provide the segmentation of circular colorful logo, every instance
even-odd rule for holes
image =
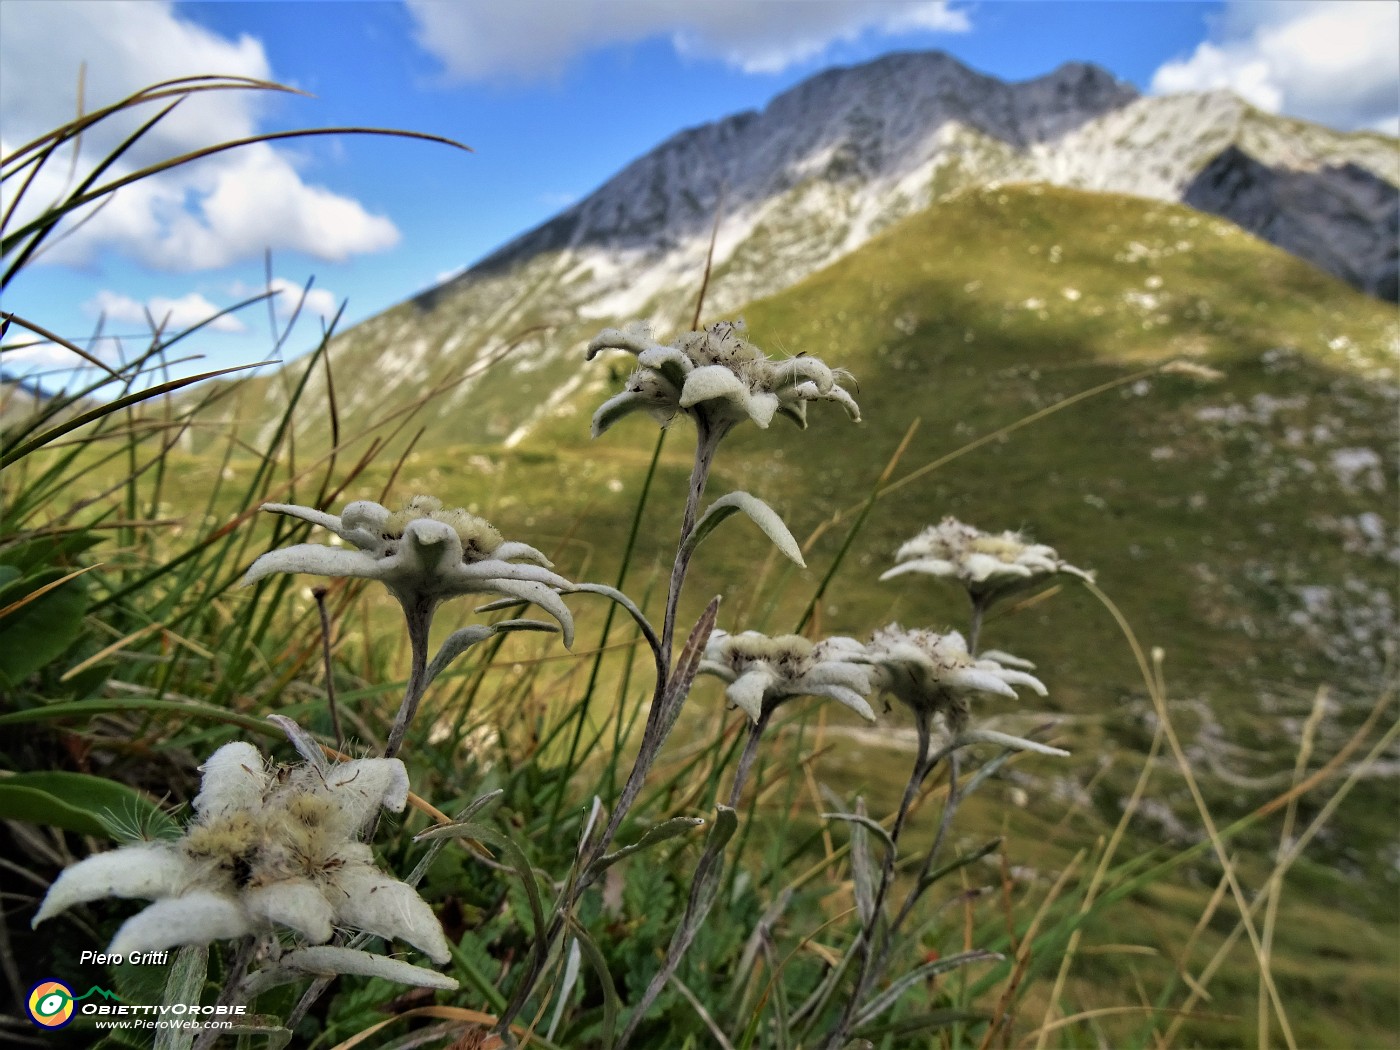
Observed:
[[[67,986],[55,980],[46,980],[37,984],[30,990],[27,1001],[27,1009],[31,1020],[40,1027],[55,1029],[67,1025],[72,1019],[75,1011],[73,994]]]

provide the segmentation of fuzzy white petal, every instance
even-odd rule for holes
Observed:
[[[772,370],[775,387],[788,387],[810,382],[818,394],[824,395],[830,392],[834,384],[833,371],[818,358],[807,356],[773,362]]]
[[[239,937],[253,931],[249,917],[237,901],[222,894],[206,891],[197,891],[156,902],[121,925],[108,950],[110,954],[124,954],[158,950],[176,946],[208,944],[216,940]]]
[[[857,691],[839,684],[816,685],[809,690],[811,695],[834,699],[857,713],[863,718],[872,723],[876,721],[875,713],[861,694]]]
[[[332,822],[328,825],[347,837],[356,837],[382,807],[394,812],[401,812],[405,806],[409,788],[408,774],[402,760],[394,759],[364,759],[338,763],[330,767],[324,774],[324,788],[334,805]]]
[[[586,352],[586,359],[591,360],[604,349],[620,349],[639,355],[647,350],[657,346],[651,337],[649,328],[642,324],[635,323],[622,330],[615,328],[606,328],[590,342]]]
[[[983,582],[999,576],[1030,577],[1033,573],[1026,567],[1006,562],[994,556],[978,552],[968,553],[963,562],[963,569],[969,579],[975,582]]]
[[[342,518],[311,508],[296,505],[273,503],[265,503],[259,508],[263,511],[281,514],[293,517],[327,529],[338,534],[342,527]]]
[[[766,429],[770,424],[780,404],[778,396],[770,392],[759,392],[750,396],[747,406],[748,416],[761,428]]]
[[[509,562],[492,557],[482,561],[454,566],[442,573],[448,586],[465,592],[491,588],[493,580],[502,579],[540,583],[550,587],[567,588],[571,586],[570,581],[542,566]]]
[[[833,386],[830,390],[822,395],[823,399],[834,401],[841,405],[853,422],[861,422],[860,410],[858,404],[850,394],[843,388],[839,386]]]
[[[765,692],[776,678],[767,668],[759,666],[751,669],[738,676],[725,690],[726,697],[736,706],[743,710],[752,721],[757,722],[761,714]]]
[[[332,900],[337,923],[372,933],[386,938],[406,941],[440,964],[449,960],[451,955],[440,924],[430,909],[413,888],[390,878],[367,866],[346,866],[335,881]]]
[[[399,983],[445,990],[455,990],[459,985],[455,979],[433,970],[362,951],[338,946],[322,946],[299,949],[285,954],[280,960],[282,965],[313,974],[328,976],[343,974],[382,978]]]
[[[1027,673],[1012,669],[1002,669],[993,673],[1004,682],[1013,685],[1025,685],[1042,697],[1048,695],[1047,689],[1039,679]]]
[[[733,682],[737,676],[736,672],[726,663],[716,660],[706,658],[702,659],[698,667],[697,673],[711,674],[721,678],[728,683]]]
[[[388,508],[373,501],[361,500],[348,503],[341,513],[342,530],[351,531],[358,530],[377,534],[382,533],[392,514]]]
[[[991,661],[1003,667],[1027,671],[1034,670],[1036,665],[1032,662],[999,650],[983,650],[979,654],[979,667],[983,661]]]
[[[656,409],[656,400],[644,392],[625,390],[602,403],[593,416],[591,433],[594,438],[601,436],[619,420],[636,411]]]
[[[263,757],[254,745],[242,741],[236,741],[224,745],[214,752],[201,767],[201,790],[194,799],[193,806],[196,813],[205,820],[224,816],[233,812],[250,812],[260,808],[268,785],[268,777],[264,769]]]
[[[505,541],[492,554],[493,559],[504,561],[510,561],[514,559],[524,559],[535,563],[546,568],[552,568],[553,563],[539,550],[525,543],[516,541]]]
[[[244,576],[242,583],[245,587],[273,573],[301,573],[334,577],[360,577],[370,579],[383,579],[390,559],[382,559],[358,549],[352,550],[316,544],[300,544],[266,553],[255,561]]]
[[[430,577],[444,573],[461,564],[463,559],[462,539],[453,527],[444,522],[424,518],[410,521],[405,527],[402,542],[397,555],[401,573],[415,576]]]
[[[851,664],[846,664],[828,661],[815,666],[802,677],[801,684],[814,686],[837,685],[859,692],[868,692],[870,687],[869,682],[869,672],[867,668]]]
[[[881,574],[879,578],[881,582],[906,573],[914,572],[927,574],[942,577],[958,575],[958,567],[953,563],[947,560],[932,558],[920,558],[902,562]]]
[[[193,868],[183,852],[170,845],[156,843],[131,845],[89,857],[66,869],[51,886],[32,922],[33,927],[72,906],[106,897],[155,899],[173,894],[186,886],[193,875]]]
[[[659,373],[678,389],[684,384],[685,378],[694,370],[695,365],[683,351],[672,347],[656,345],[638,355],[638,363]]]
[[[942,680],[950,685],[961,689],[988,692],[1007,697],[1016,697],[1015,691],[995,673],[969,667],[950,670],[943,673]]]
[[[246,890],[243,899],[249,915],[266,923],[285,926],[296,931],[314,943],[324,943],[333,935],[333,909],[321,891],[308,880],[290,879]]]
[[[549,613],[559,621],[565,647],[572,647],[574,635],[574,625],[570,611],[556,593],[541,583],[503,579],[496,579],[491,582],[491,590],[497,593],[532,603]]]
[[[727,367],[720,365],[711,365],[695,369],[687,378],[678,403],[683,408],[689,408],[702,402],[717,399],[727,400],[746,413],[750,397],[749,387]]]

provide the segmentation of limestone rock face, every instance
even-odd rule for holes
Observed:
[[[1323,166],[1315,170],[1295,170],[1267,166],[1233,144],[1220,153],[1195,176],[1182,195],[1184,204],[1225,217],[1250,232],[1313,263],[1370,294],[1395,302],[1400,296],[1397,266],[1400,242],[1400,203],[1394,186],[1355,162]]]
[[[641,319],[665,333],[689,328],[714,233],[704,314],[716,318],[789,286],[855,250],[900,219],[962,192],[1032,182],[1188,204],[1231,221],[1373,295],[1395,299],[1399,148],[1396,139],[1375,133],[1348,133],[1261,113],[1227,91],[1147,98],[1096,66],[1072,62],[1040,78],[1012,84],[978,73],[941,52],[892,54],[860,66],[824,70],[773,99],[766,107],[679,132],[630,164],[582,200],[445,282],[337,336],[331,354],[347,372],[376,376],[375,382],[338,391],[352,407],[375,403],[385,385],[413,389],[486,358],[507,354],[512,400],[530,399],[545,413],[569,399],[582,381],[573,362],[601,327]],[[529,422],[500,415],[461,432],[461,439],[519,440]],[[438,403],[438,414],[459,414],[478,386],[473,372]],[[322,395],[320,373],[311,376],[308,394]]]

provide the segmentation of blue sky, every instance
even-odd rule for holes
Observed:
[[[1396,129],[1400,100],[1400,6],[1383,0],[1354,3],[1012,2],[941,3],[924,0],[451,0],[170,3],[163,0],[0,0],[0,139],[6,152],[73,114],[81,62],[89,108],[162,78],[210,71],[269,78],[313,94],[305,97],[239,92],[191,100],[163,124],[142,160],[150,160],[228,137],[307,126],[374,125],[433,132],[469,143],[476,153],[387,138],[340,137],[254,147],[192,165],[179,175],[124,192],[11,283],[1,305],[108,358],[140,351],[148,340],[145,311],[179,329],[266,287],[265,251],[272,251],[274,280],[288,306],[308,277],[316,280],[308,308],[328,314],[346,300],[345,324],[373,315],[475,260],[586,194],[630,161],[680,129],[757,106],[823,67],[864,61],[892,50],[941,48],[980,71],[1013,81],[1041,75],[1068,61],[1094,61],[1146,93],[1230,87],[1262,108],[1346,128]],[[270,350],[268,309],[259,305],[182,344],[205,359],[183,370],[261,360]],[[72,355],[49,344],[4,354],[4,369],[61,382]],[[46,169],[28,200],[58,193],[70,173],[67,156]],[[314,345],[320,320],[304,319],[284,346],[289,357]],[[77,171],[117,139],[89,136]],[[120,340],[88,341],[100,319]]]

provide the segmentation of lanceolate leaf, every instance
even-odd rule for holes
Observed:
[[[571,916],[569,922],[576,943],[581,948],[583,956],[593,970],[599,981],[604,1001],[603,1006],[602,1041],[604,1048],[611,1048],[614,1042],[618,1017],[621,1003],[605,957],[585,929]]]
[[[692,551],[697,544],[725,519],[738,512],[743,512],[767,535],[782,553],[800,566],[805,567],[805,563],[798,545],[790,531],[776,512],[763,501],[746,492],[736,491],[721,497],[711,505],[697,523],[686,544],[686,552]]]
[[[919,982],[977,961],[1000,960],[1004,957],[998,953],[977,949],[925,963],[896,980],[887,990],[871,1001],[857,1014],[856,1021],[857,1026],[868,1024],[893,1005],[908,990]]]
[[[625,858],[659,843],[686,833],[704,824],[704,819],[691,817],[676,817],[649,828],[637,842],[621,848],[600,858],[591,868],[590,874],[595,875]]]
[[[895,845],[888,831],[878,822],[862,814],[851,814],[835,812],[827,812],[819,815],[823,819],[832,819],[846,821],[856,824],[876,834],[890,851],[895,850]]]

